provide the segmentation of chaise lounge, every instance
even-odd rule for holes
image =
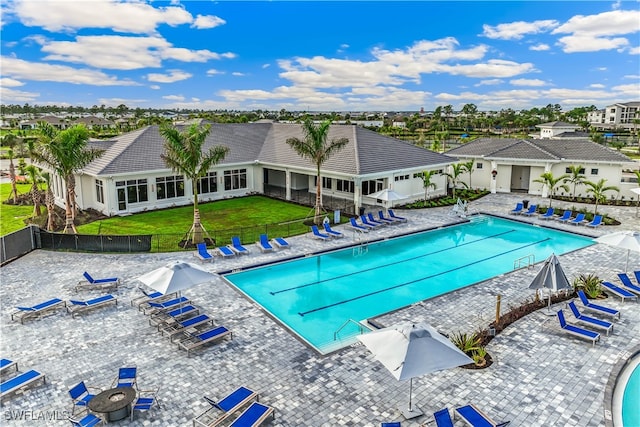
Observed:
[[[608,336],[613,329],[613,323],[592,317],[582,314],[578,309],[574,301],[570,301],[568,305],[577,321],[586,324],[590,325],[593,327],[599,328],[605,330]]]
[[[260,237],[258,242],[256,242],[257,245],[261,252],[270,252],[274,250],[274,248],[269,241],[269,240],[266,234],[260,234]]]
[[[199,425],[208,427],[212,425],[219,424],[226,418],[246,405],[253,400],[257,401],[259,397],[258,393],[246,387],[241,386],[236,389],[218,401],[205,396],[204,399],[212,406],[193,420],[194,427]],[[222,411],[223,415],[221,417],[218,411]]]
[[[83,275],[85,279],[78,282],[75,288],[76,292],[81,289],[93,289],[104,290],[108,289],[117,288],[121,283],[121,279],[114,277],[110,278],[94,279],[89,273],[85,271]]]
[[[625,289],[638,295],[640,295],[640,286],[637,285],[632,282],[630,277],[625,273],[619,273],[617,275],[622,284]],[[640,272],[636,272],[636,274],[639,274]]]
[[[311,228],[313,237],[322,240],[326,240],[330,239],[330,236],[328,234],[322,233],[321,233],[316,225],[312,225]]]
[[[202,242],[197,244],[197,251],[193,254],[199,259],[204,262],[213,260],[213,254],[209,253],[206,247],[206,243]]]
[[[0,397],[4,397],[12,393],[28,386],[32,384],[41,379],[43,380],[43,384],[46,383],[46,379],[45,375],[35,370],[31,370],[20,374],[5,381],[0,384]]]
[[[212,329],[189,336],[190,337],[186,340],[178,342],[179,347],[187,351],[187,356],[189,357],[191,351],[203,345],[220,340],[227,336],[229,336],[232,340],[232,332],[223,326],[219,326]]]
[[[388,209],[388,213],[389,217],[400,222],[407,222],[407,218],[400,216],[396,215],[392,209]]]
[[[69,301],[70,305],[67,305],[68,312],[72,314],[72,318],[75,318],[76,315],[83,312],[112,303],[117,304],[117,298],[110,294],[99,297],[87,301],[71,300]]]
[[[290,243],[285,240],[285,239],[281,237],[277,237],[271,240],[272,244],[277,247],[280,249],[284,249],[289,248],[291,247]]]
[[[241,244],[240,238],[237,236],[233,236],[231,240],[232,240],[232,243],[228,247],[237,254],[249,254],[249,250]]]
[[[257,427],[263,424],[268,418],[275,419],[275,410],[271,407],[258,402],[253,402],[250,406],[241,413],[230,425],[230,427]]]
[[[14,320],[19,319],[22,324],[24,324],[24,321],[28,319],[33,318],[39,317],[45,313],[55,310],[62,307],[66,307],[66,303],[62,300],[57,298],[52,299],[36,305],[28,307],[26,306],[20,306],[16,307],[19,311],[11,314],[11,319]]]
[[[596,332],[586,329],[581,328],[577,326],[567,323],[562,310],[559,310],[557,313],[561,329],[572,335],[592,341],[592,345],[595,346],[595,343],[600,340],[600,334]]]
[[[631,292],[604,280],[601,284],[605,291],[610,293],[618,297],[620,297],[623,302],[628,299],[638,301],[638,296]]]
[[[456,408],[454,414],[454,418],[458,416],[467,424],[474,427],[500,427],[508,425],[510,421],[498,423],[493,420],[486,414],[474,405],[472,403],[464,406]]]
[[[357,223],[356,218],[350,218],[350,227],[354,230],[362,232],[369,232],[372,227],[364,226],[366,225],[361,225]]]
[[[555,218],[557,221],[564,222],[571,220],[572,213],[573,212],[569,210],[565,210],[562,216]]]
[[[332,237],[336,238],[340,238],[345,237],[343,233],[332,229],[329,223],[325,222],[323,225],[325,232]]]
[[[610,316],[620,318],[620,311],[612,308],[592,303],[588,299],[586,295],[582,289],[578,289],[578,295],[585,309],[591,310],[591,311]]]
[[[12,368],[15,368],[16,373],[18,370],[18,366],[17,362],[13,361],[12,360],[4,358],[0,360],[0,374],[4,374],[6,370],[7,371]]]

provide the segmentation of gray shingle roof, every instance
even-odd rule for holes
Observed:
[[[365,175],[394,170],[450,164],[452,160],[450,157],[424,149],[403,141],[381,135],[375,132],[351,125],[332,125],[329,129],[328,139],[348,138],[349,142],[342,150],[334,154],[323,166],[323,170],[350,175]],[[285,141],[289,138],[296,137],[302,139],[304,135],[301,125],[276,123],[224,124],[213,123],[210,134],[205,143],[205,148],[215,145],[222,145],[231,148],[222,164],[251,163],[256,161],[267,164],[315,169],[315,165],[299,156]],[[92,143],[106,150],[103,156],[84,169],[86,173],[96,175],[123,174],[168,169],[160,156],[163,151],[164,138],[160,135],[158,126],[151,126],[117,137],[112,140]]]

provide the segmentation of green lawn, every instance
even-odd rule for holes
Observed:
[[[8,200],[11,192],[11,183],[4,183],[0,185],[0,201],[2,202],[0,205],[0,235],[4,235],[16,231],[25,227],[25,223],[24,220],[30,218],[33,212],[33,206],[16,206],[3,203]],[[31,184],[17,184],[18,194],[24,194],[29,192]]]

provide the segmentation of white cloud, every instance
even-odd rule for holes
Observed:
[[[245,73],[239,72],[232,72],[231,74],[232,76],[241,77],[246,75]]]
[[[11,89],[2,85],[0,87],[0,97],[3,103],[14,102],[32,102],[37,100],[41,93],[23,91]]]
[[[203,29],[207,29],[214,28],[218,26],[226,24],[225,20],[216,16],[210,15],[205,16],[203,15],[197,15],[196,19],[193,22],[191,26],[192,28]]]
[[[534,87],[545,86],[548,84],[544,81],[539,79],[514,79],[509,81],[509,83],[516,86],[529,86]]]
[[[150,85],[150,87],[149,85],[150,89],[157,90],[161,88],[161,86],[157,85]]]
[[[629,42],[626,38],[614,38],[594,37],[588,34],[583,35],[577,35],[562,37],[558,40],[559,44],[565,53],[588,52],[594,52],[604,50],[610,50],[617,49],[628,46]]]
[[[546,51],[550,50],[550,46],[546,44],[542,43],[535,45],[529,47],[529,50],[536,51]]]
[[[602,84],[595,83],[588,86],[589,87],[595,89],[604,89],[606,86]]]
[[[640,55],[640,46],[636,47],[634,47],[629,49],[629,54],[634,55]]]
[[[633,75],[624,75],[623,78],[628,79],[640,79],[640,74],[637,74]]]
[[[206,50],[192,50],[173,47],[171,43],[159,36],[148,36],[137,37],[110,35],[106,36],[78,36],[75,41],[57,41],[49,42],[42,47],[42,51],[49,54],[43,59],[85,64],[99,68],[125,70],[131,70],[152,67],[160,67],[163,60],[173,60],[185,62],[205,62],[212,59],[232,58],[236,55],[232,53],[220,54]]]
[[[476,84],[475,85],[477,88],[478,86],[495,85],[501,84],[505,81],[501,79],[490,79],[488,80],[483,80]]]
[[[188,79],[192,77],[192,74],[179,70],[168,70],[168,74],[150,73],[147,75],[147,79],[152,82],[163,83],[171,83]]]
[[[96,86],[129,86],[138,85],[138,83],[128,80],[121,80],[114,76],[108,75],[100,71],[83,68],[75,68],[64,65],[56,65],[37,62],[31,62],[7,56],[1,57],[2,65],[2,72],[4,76],[22,80],[43,81],[60,82],[74,84],[84,84]]]
[[[224,71],[220,71],[215,69],[210,69],[206,71],[207,76],[208,75],[216,75],[225,74],[225,72]]]
[[[268,68],[272,65],[270,64],[266,63],[268,64],[263,64],[261,68],[264,69]]]
[[[531,22],[519,21],[510,23],[500,24],[496,26],[483,25],[483,36],[493,39],[512,40],[520,40],[526,35],[532,34],[545,33],[559,25],[558,21],[554,20],[541,20]]]
[[[162,96],[162,98],[167,100],[174,101],[184,101],[185,99],[185,97],[181,95],[165,95],[167,96]]]
[[[11,78],[7,78],[3,77],[1,78],[0,79],[0,87],[17,87],[22,86],[25,84],[22,82]]]

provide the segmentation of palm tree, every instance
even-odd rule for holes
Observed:
[[[37,217],[41,215],[41,205],[42,195],[40,190],[38,186],[38,182],[40,177],[40,169],[33,165],[27,165],[25,170],[32,184],[30,191],[30,193],[34,206],[33,216]]]
[[[43,172],[42,175],[45,181],[47,187],[45,191],[45,198],[44,202],[47,209],[47,223],[46,227],[47,231],[54,231],[55,227],[55,197],[51,189],[51,175],[47,172]]]
[[[67,129],[60,131],[48,124],[42,123],[39,129],[39,144],[32,150],[32,155],[36,161],[49,167],[63,179],[66,185],[65,200],[65,222],[64,233],[77,233],[74,222],[75,191],[75,173],[102,155],[104,150],[93,148],[88,148],[89,131],[82,125],[76,125]]]
[[[423,181],[423,187],[425,190],[425,203],[428,199],[428,195],[429,189],[430,188],[436,189],[436,183],[432,182],[431,178],[438,172],[434,170],[430,170],[428,171],[424,171],[421,173],[421,177]]]
[[[454,199],[456,196],[456,188],[458,184],[462,184],[463,186],[467,187],[467,183],[461,182],[459,176],[465,172],[464,165],[463,163],[451,164],[451,172],[443,174],[451,180],[452,184],[452,195]]]
[[[203,234],[207,232],[202,226],[199,213],[197,184],[200,178],[206,175],[212,167],[224,159],[229,151],[229,147],[221,146],[209,147],[208,151],[203,151],[204,144],[211,131],[210,124],[200,128],[196,123],[181,131],[169,124],[162,124],[160,128],[160,133],[165,139],[164,152],[161,156],[167,166],[175,172],[183,174],[191,181],[194,198],[193,224],[188,234],[191,238],[191,242],[195,245],[204,241]]]
[[[532,181],[537,182],[547,186],[549,193],[549,209],[551,206],[552,200],[557,188],[561,188],[568,192],[569,190],[568,186],[564,182],[568,177],[568,175],[564,174],[562,176],[555,178],[552,172],[544,172],[539,178]]]
[[[330,121],[324,121],[316,126],[308,116],[304,121],[302,126],[305,138],[301,139],[295,137],[286,139],[286,143],[291,146],[294,151],[302,157],[308,159],[314,163],[316,167],[316,193],[314,222],[320,225],[322,210],[321,183],[321,167],[331,156],[342,149],[350,141],[346,138],[340,138],[327,141],[329,128],[331,123]]]
[[[17,143],[18,137],[12,133],[7,133],[3,139],[3,145],[8,146],[7,155],[9,159],[9,173],[11,185],[11,192],[8,199],[13,199],[13,203],[17,204],[18,193],[17,192],[15,166],[13,162],[15,155],[13,149]]]
[[[576,166],[572,164],[569,168],[570,172],[568,178],[565,179],[564,182],[573,184],[573,191],[572,196],[575,200],[576,194],[576,186],[583,183],[586,176],[582,174],[585,168],[581,165]]]
[[[468,188],[471,189],[471,185],[472,173],[474,164],[474,160],[469,160],[469,161],[461,163],[462,167],[464,171],[465,172],[469,174],[469,181]]]
[[[585,181],[584,183],[587,187],[587,193],[591,193],[594,197],[595,201],[594,215],[597,214],[597,210],[598,204],[606,201],[606,197],[605,193],[608,191],[613,191],[620,192],[619,188],[615,186],[606,186],[605,184],[607,180],[603,178],[598,181],[599,182]]]

